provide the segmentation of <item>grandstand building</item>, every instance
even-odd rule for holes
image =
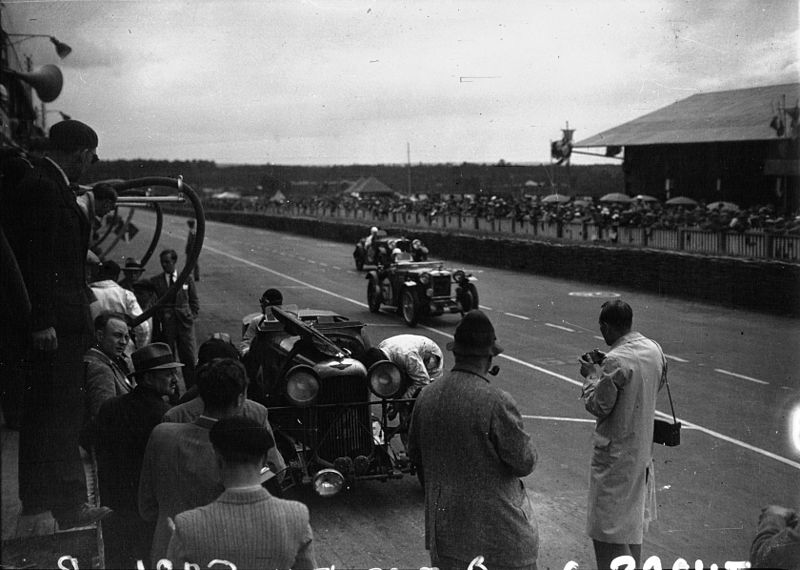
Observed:
[[[682,195],[707,202],[730,201],[743,206],[772,205],[780,212],[791,212],[800,209],[798,134],[800,127],[800,83],[784,84],[697,94],[616,127],[575,143],[574,149],[605,147],[606,156],[616,156],[622,151],[625,191],[628,195],[647,194],[664,200]]]

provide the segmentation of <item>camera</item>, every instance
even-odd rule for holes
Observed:
[[[583,354],[582,359],[587,360],[595,364],[601,364],[605,357],[605,353],[604,353],[598,349],[594,349],[594,350],[587,352]]]

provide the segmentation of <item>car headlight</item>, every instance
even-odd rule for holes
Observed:
[[[287,373],[285,393],[292,404],[303,407],[313,404],[319,392],[319,380],[313,369],[308,366],[302,365],[293,368]]]
[[[344,486],[344,477],[340,472],[335,469],[322,469],[314,475],[313,484],[315,492],[322,497],[329,497],[334,495],[341,491]]]
[[[397,395],[402,388],[402,375],[397,365],[387,360],[375,363],[371,366],[368,373],[369,385],[372,392],[376,395],[382,398],[391,398]]]
[[[420,283],[423,285],[428,285],[431,281],[431,277],[429,273],[422,273],[420,276]]]
[[[462,283],[466,280],[466,276],[465,272],[461,270],[458,270],[454,272],[453,276],[453,280],[458,283]]]

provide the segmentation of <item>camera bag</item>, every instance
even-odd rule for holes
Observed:
[[[681,423],[677,421],[668,381],[669,380],[665,379],[673,420],[672,424],[667,420],[654,419],[653,442],[662,445],[672,447],[680,445],[680,437]]]

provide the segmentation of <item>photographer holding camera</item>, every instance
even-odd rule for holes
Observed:
[[[593,441],[589,495],[587,532],[593,541],[598,568],[610,569],[611,561],[618,556],[629,555],[635,559],[637,568],[641,563],[641,545],[647,524],[656,518],[655,488],[653,466],[653,426],[657,392],[666,384],[667,364],[660,346],[655,342],[632,330],[632,309],[625,301],[615,300],[602,304],[599,322],[601,333],[610,350],[605,354],[596,349],[580,357],[580,372],[583,379],[582,398],[588,411],[597,418]]]

